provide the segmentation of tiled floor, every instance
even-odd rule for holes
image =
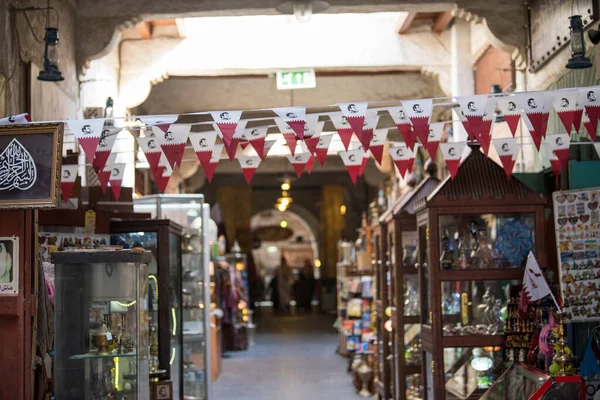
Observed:
[[[350,375],[346,373],[347,361],[336,353],[337,337],[333,327],[334,317],[314,314],[309,316],[272,317],[264,314],[257,322],[259,326],[254,346],[250,347],[248,351],[227,353],[228,357],[223,360],[223,371],[217,382],[213,384],[213,400],[354,400],[362,398],[355,394],[351,381]]]

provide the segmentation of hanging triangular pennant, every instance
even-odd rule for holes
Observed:
[[[110,168],[111,172],[109,180],[111,190],[114,196],[117,201],[119,200],[122,184],[123,176],[124,178],[125,169],[127,164],[123,163],[113,164]]]
[[[362,134],[363,130],[363,126],[368,106],[368,102],[355,102],[351,103],[339,103],[337,104],[345,117],[352,128],[355,134],[360,138]]]
[[[549,150],[549,161],[552,169],[556,177],[560,176],[562,167],[562,163],[561,162],[553,151]]]
[[[276,140],[266,140],[265,142],[264,151],[263,151],[261,159],[263,159],[263,160],[267,157],[269,152],[273,146],[276,142]],[[260,152],[259,155],[260,157]]]
[[[158,168],[162,153],[162,151],[159,145],[156,137],[137,137],[136,139],[145,156],[152,172]]]
[[[227,141],[223,136],[223,143],[230,162],[233,162],[237,154],[238,146],[240,142],[244,136],[245,129],[247,124],[247,120],[242,120],[237,123],[235,130],[232,137]]]
[[[244,176],[246,180],[247,184],[250,184],[253,176],[261,162],[260,157],[256,156],[238,156],[238,160],[242,169]]]
[[[570,135],[566,133],[561,133],[557,134],[547,135],[546,139],[550,148],[551,152],[555,154],[560,162],[562,167],[566,168],[568,163],[569,155],[570,139]]]
[[[534,144],[538,150],[539,151],[543,138],[535,129],[528,117],[523,112],[522,114],[522,120],[525,126],[529,132],[531,137]]]
[[[311,173],[316,160],[317,160],[317,156],[315,155],[311,155],[307,163],[306,168],[308,174],[310,175]]]
[[[157,183],[158,187],[159,190],[161,194],[164,194],[171,176],[172,176],[173,170],[170,166],[171,165],[167,165],[164,169],[162,175]]]
[[[596,142],[597,126],[597,124],[595,125],[591,122],[587,113],[584,109],[582,117],[582,122],[592,141],[592,142]]]
[[[381,166],[383,157],[383,152],[388,133],[388,128],[382,129],[375,129],[374,132],[373,137],[370,144],[369,149],[371,153],[379,165]]]
[[[416,135],[412,127],[410,120],[407,116],[403,106],[389,107],[388,111],[392,118],[400,134],[404,141],[410,149],[414,149],[414,146],[416,142]]]
[[[374,130],[378,124],[379,118],[378,114],[376,110],[367,110],[364,120],[362,131],[361,135],[357,135],[364,149],[367,151],[369,150],[370,144],[374,134]]]
[[[350,150],[360,150],[361,152],[362,160],[361,165],[359,171],[359,177],[361,177],[362,176],[370,158],[371,153],[370,150],[365,150],[363,146],[360,142],[352,142],[350,146]]]
[[[31,119],[29,114],[27,113],[22,113],[24,114],[20,114],[7,117],[3,118],[0,118],[0,125],[24,124],[28,124],[31,123]]]
[[[579,132],[581,127],[582,117],[584,110],[583,106],[580,104],[582,103],[577,100],[575,108],[573,118],[573,125],[577,133]],[[579,95],[578,98],[579,100]]]
[[[239,144],[242,150],[244,150],[250,145],[249,141],[245,140],[241,140]]]
[[[345,116],[339,113],[328,114],[347,152],[353,135],[353,130]]]
[[[505,138],[493,139],[493,144],[498,154],[504,170],[507,177],[511,177],[514,166],[516,162],[520,147],[517,141],[519,139],[510,137],[511,138]]]
[[[201,163],[205,174],[210,184],[212,181],[212,179],[219,163],[224,144],[215,144],[209,162]]]
[[[93,163],[95,152],[99,142],[104,124],[104,119],[90,119],[88,120],[69,120],[68,124],[77,140],[82,148],[90,164]]]
[[[440,148],[442,152],[442,155],[446,162],[448,170],[452,179],[454,179],[458,171],[461,161],[462,156],[464,152],[466,146],[466,142],[454,142],[452,143],[440,143]]]
[[[464,113],[459,107],[453,109],[458,118],[461,122],[467,134],[468,138],[468,140],[472,141],[476,141],[476,136],[472,131],[468,120],[464,114]],[[454,136],[455,137],[459,136],[458,135],[455,131]]]
[[[464,96],[456,98],[460,106],[462,112],[468,122],[469,132],[477,139],[486,129],[482,125],[484,113],[486,113],[488,100],[488,95],[474,95],[472,96]],[[486,133],[489,135],[489,128]]]
[[[580,95],[579,98],[579,102],[583,107],[587,115],[588,125],[586,128],[595,143],[598,123],[600,116],[600,86],[593,86],[590,87],[578,89]]]
[[[178,116],[169,115],[159,116],[149,116],[139,117],[139,120],[143,122],[146,126],[150,127],[155,126],[159,128],[162,133],[166,133],[171,125],[177,120]]]
[[[529,122],[531,127],[530,132],[535,145],[539,151],[542,139],[546,136],[547,124],[549,116],[550,106],[545,93],[539,92],[541,93],[520,93],[515,96],[524,113],[523,118],[526,118]]]
[[[212,111],[210,113],[212,117],[215,122],[217,128],[221,133],[225,144],[229,146],[231,141],[233,138],[235,133],[243,111]]]
[[[431,159],[435,160],[437,151],[444,132],[445,122],[439,122],[435,123],[431,123],[429,126],[429,132],[427,144],[425,147],[428,152]]]
[[[360,173],[361,166],[363,159],[364,150],[360,149],[355,150],[343,151],[342,150],[339,154],[349,174],[353,184],[356,184],[357,179]]]
[[[486,104],[486,109],[484,112],[481,122],[479,131],[476,136],[477,140],[481,146],[484,154],[488,156],[490,146],[492,138],[492,133],[494,125],[496,118],[496,105],[497,103],[496,98],[489,98]]]
[[[423,145],[426,145],[429,132],[429,125],[432,113],[433,105],[432,99],[423,99],[419,100],[405,100],[401,102],[406,114],[411,121],[415,134],[420,140]]]
[[[78,165],[62,165],[61,178],[61,190],[62,198],[66,203],[71,195],[76,180],[79,167]]]
[[[315,153],[316,153],[317,158],[323,167],[327,157],[330,144],[333,137],[333,133],[328,135],[324,135],[320,136],[319,141],[317,145]]]
[[[558,91],[553,93],[553,100],[552,100],[554,108],[558,115],[567,133],[570,135],[573,128],[576,110],[579,106],[578,99],[580,94],[576,91]]]
[[[297,140],[297,136],[293,128],[291,127],[280,118],[276,118],[275,120],[278,127],[285,140],[288,147],[292,156],[294,156],[296,151]]]
[[[152,128],[158,142],[170,165],[173,169],[180,167],[191,127],[189,124],[171,124],[166,132],[162,132],[158,127],[154,126]]]
[[[508,125],[513,137],[515,136],[518,126],[519,121],[521,117],[521,109],[517,106],[516,97],[504,97],[497,99],[497,105],[505,120]]]
[[[319,117],[319,114],[310,114],[306,116],[306,120],[304,137],[304,141],[308,149],[311,154],[315,154],[316,150],[322,130],[324,125],[324,121],[318,121]]]
[[[306,109],[302,107],[285,107],[281,108],[274,108],[273,110],[293,131],[300,140],[304,140],[305,131],[306,117]]]
[[[216,143],[217,135],[217,131],[205,131],[203,132],[194,132],[189,135],[189,139],[199,160],[201,164],[210,162],[211,156]]]
[[[402,142],[398,142],[396,143],[390,143],[391,146],[388,150],[398,170],[400,176],[404,177],[411,172],[414,164],[416,152],[418,151],[418,143],[415,147],[414,150],[409,148],[406,143]]]
[[[259,126],[261,127],[246,128],[244,132],[244,136],[249,142],[255,150],[259,156],[262,156],[264,150],[266,135],[267,137],[268,126]]]
[[[110,155],[116,141],[118,135],[122,129],[120,128],[114,128],[106,127],[102,131],[95,153],[94,159],[92,165],[95,171],[103,170],[106,165],[108,158]]]
[[[311,156],[311,154],[307,152],[302,152],[304,153],[300,153],[293,155],[295,156],[287,155],[288,159],[294,168],[295,171],[298,178],[302,176],[303,171],[309,160]]]

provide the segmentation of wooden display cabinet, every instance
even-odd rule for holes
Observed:
[[[454,180],[447,178],[427,198],[417,202],[417,225],[419,245],[419,266],[421,301],[421,330],[423,353],[423,398],[432,400],[479,398],[501,373],[504,324],[501,309],[507,304],[509,287],[521,281],[528,253],[532,250],[543,268],[546,264],[544,249],[544,210],[546,200],[515,178],[507,178],[503,169],[480,151],[478,146],[471,146],[471,153],[464,159]]]

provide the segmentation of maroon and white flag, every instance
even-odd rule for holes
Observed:
[[[246,180],[247,184],[250,184],[253,176],[261,162],[261,158],[257,156],[237,156],[238,160],[242,169],[244,176]]]
[[[477,135],[477,139],[480,144],[483,151],[486,156],[488,155],[490,146],[491,145],[493,126],[494,128],[496,105],[496,98],[489,98],[486,104],[486,109],[483,115],[482,121],[480,127],[479,133]]]
[[[266,140],[265,142],[264,151],[263,151],[261,159],[263,159],[263,160],[267,157],[269,152],[273,146],[276,142],[276,140]],[[259,155],[260,157],[260,152]]]
[[[579,98],[579,102],[587,113],[588,125],[587,130],[595,143],[598,123],[600,116],[600,86],[591,86],[593,87],[582,88],[578,89],[580,95]]]
[[[216,169],[219,163],[221,155],[224,145],[222,144],[215,144],[212,153],[210,160],[206,163],[202,163],[203,170],[210,184],[211,183]]]
[[[213,150],[216,144],[217,135],[218,135],[216,131],[206,131],[202,132],[194,132],[189,135],[189,139],[200,162],[202,164],[210,162]]]
[[[469,140],[473,141],[476,140],[476,135],[472,131],[468,120],[464,114],[464,113],[459,107],[453,109],[458,118],[461,122],[467,134]]]
[[[64,202],[67,202],[71,195],[77,177],[79,165],[62,165],[61,178],[61,192]]]
[[[515,97],[503,97],[497,99],[497,105],[505,120],[508,125],[513,137],[515,136],[518,126],[519,121],[521,117],[521,109],[517,106],[517,102]]]
[[[359,139],[362,135],[365,116],[367,112],[368,104],[367,102],[353,102],[351,103],[339,103],[337,104],[350,125],[352,129]]]
[[[160,146],[156,137],[146,136],[148,137],[136,137],[137,141],[146,158],[152,172],[156,171],[159,165],[161,159],[162,151]],[[154,181],[157,181],[156,177]]]
[[[92,165],[95,171],[103,170],[107,163],[109,157],[116,141],[118,135],[122,129],[120,128],[114,128],[106,127],[101,131],[101,136],[96,149],[94,159]]]
[[[159,128],[163,133],[167,132],[171,124],[172,124],[177,120],[178,116],[167,115],[163,116],[149,116],[139,117],[139,120],[147,126],[150,127],[155,126]]]
[[[371,153],[370,150],[365,150],[363,146],[360,142],[352,142],[350,146],[350,150],[359,150],[361,151],[362,159],[361,166],[359,172],[359,177],[361,177],[362,176],[370,158]]]
[[[403,106],[389,107],[388,111],[392,118],[400,134],[404,141],[410,149],[414,149],[416,141],[416,135],[413,129],[412,124],[405,111]]]
[[[0,118],[0,125],[25,124],[27,124],[31,123],[31,118],[29,114],[27,113],[22,113],[24,114],[20,114],[3,118]]]
[[[111,167],[116,163],[117,153],[111,153],[108,159],[104,168],[100,170],[95,170],[103,193],[105,194],[110,180],[111,174]]]
[[[249,128],[247,126],[244,132],[244,136],[249,142],[255,150],[260,157],[264,152],[265,142],[268,130],[268,126],[261,126],[257,127]]]
[[[235,133],[243,111],[214,111],[210,113],[216,125],[218,130],[221,132],[223,139],[227,146],[230,146],[230,143],[233,138]]]
[[[550,96],[545,93],[541,92],[539,93],[519,93],[515,96],[518,102],[523,109],[524,114],[524,118],[530,122],[530,126],[533,128],[530,133],[538,151],[540,149],[541,141],[546,135],[548,119],[551,105],[548,100]]]
[[[442,155],[446,162],[448,170],[452,179],[454,179],[458,171],[461,162],[462,156],[465,150],[466,144],[465,142],[453,142],[451,143],[440,143],[440,148],[442,152]]]
[[[353,184],[356,184],[357,179],[360,173],[362,163],[363,159],[364,150],[360,149],[345,151],[338,152],[349,174]]]
[[[582,117],[582,122],[591,139],[592,139],[592,142],[596,142],[597,128],[597,123],[595,124],[592,123],[587,113],[584,109]]]
[[[388,150],[399,172],[402,177],[406,177],[412,170],[414,164],[416,152],[418,151],[418,145],[415,146],[414,150],[409,148],[406,143],[399,142],[397,143],[389,143],[394,146],[388,149]]]
[[[109,167],[111,172],[109,180],[111,190],[115,198],[115,200],[119,200],[125,169],[127,164],[123,163],[116,163]]]
[[[163,161],[159,171],[163,171],[159,178],[156,182],[159,190],[161,194],[164,194],[171,176],[173,172],[173,170],[163,154],[163,158],[166,162]]]
[[[223,136],[223,142],[225,149],[231,163],[235,159],[237,152],[238,146],[242,140],[244,136],[245,129],[247,124],[247,120],[242,120],[237,123],[234,133],[230,140],[226,140]]]
[[[516,138],[511,137],[509,138],[501,138],[492,140],[494,146],[498,154],[504,170],[507,177],[511,177],[519,152],[520,148]]]
[[[474,95],[472,96],[465,96],[456,98],[460,106],[462,112],[465,118],[468,122],[468,126],[471,134],[477,138],[484,133],[485,129],[483,122],[484,114],[486,113],[488,100],[488,95]],[[486,133],[489,135],[489,128]]]
[[[379,165],[381,165],[383,156],[383,152],[388,133],[388,128],[382,129],[375,129],[373,136],[370,143],[369,149],[371,153]]]
[[[432,113],[433,106],[432,99],[423,99],[421,100],[408,100],[402,101],[402,104],[406,113],[412,124],[416,137],[418,137],[423,145],[427,143],[429,131],[429,125]]]
[[[172,169],[174,169],[181,166],[181,163],[191,128],[191,125],[187,124],[171,124],[166,132],[163,132],[155,126],[152,127],[153,132],[156,136],[156,138]]]
[[[552,169],[556,177],[557,177],[561,174],[562,164],[554,152],[550,150],[549,153],[549,161]]]
[[[275,121],[289,148],[291,155],[294,156],[296,151],[296,147],[298,139],[295,130],[284,121],[279,118],[275,118]]]
[[[566,168],[568,163],[569,155],[570,139],[570,135],[566,133],[560,133],[558,134],[547,135],[546,139],[551,150],[557,157],[560,162],[562,167]]]
[[[600,143],[594,143],[594,147],[598,156],[599,158],[600,156]]]
[[[69,120],[68,123],[74,135],[81,146],[90,164],[94,163],[93,162],[97,146],[101,136],[105,119],[76,120]]]
[[[319,121],[319,114],[310,114],[306,116],[306,120],[304,136],[304,142],[311,154],[315,154],[316,150],[322,130],[324,125],[324,121]]]
[[[342,114],[337,113],[333,113],[328,115],[329,116],[343,144],[346,151],[348,151],[353,134],[353,130],[349,123],[347,118]]]
[[[328,153],[331,141],[333,137],[333,134],[329,134],[327,135],[323,135],[319,137],[319,141],[317,145],[315,153],[316,153],[317,158],[322,166],[324,166]]]
[[[445,122],[438,122],[436,123],[431,123],[429,127],[429,132],[427,144],[426,143],[425,147],[428,152],[431,159],[435,160],[438,148],[444,132]]]
[[[558,115],[567,133],[570,135],[574,125],[575,114],[578,108],[580,109],[578,100],[579,96],[578,91],[558,91],[554,92],[552,101],[554,108]]]
[[[303,171],[309,160],[312,155],[308,152],[301,152],[303,153],[298,153],[293,156],[287,155],[288,159],[294,168],[295,171],[298,178],[302,176]]]
[[[307,163],[306,168],[308,174],[310,175],[312,172],[312,170],[316,160],[317,160],[317,156],[313,154],[314,155],[311,155]]]
[[[302,107],[285,107],[281,108],[276,108],[272,110],[293,130],[296,135],[300,140],[304,140],[305,136],[306,114],[306,109]]]
[[[371,141],[373,137],[375,128],[376,128],[379,120],[378,112],[375,110],[367,110],[363,124],[362,132],[358,137],[365,150],[368,151],[370,146]]]

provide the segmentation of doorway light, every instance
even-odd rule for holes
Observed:
[[[280,223],[280,227],[283,228],[287,228],[288,224],[289,223],[285,220],[282,220]]]

